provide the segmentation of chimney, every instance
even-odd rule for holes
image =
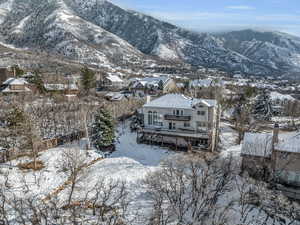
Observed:
[[[279,125],[277,122],[274,126],[273,133],[273,141],[272,139],[273,144],[275,144],[279,142],[279,136],[278,138],[279,134]]]
[[[147,95],[146,98],[146,103],[149,103],[151,100],[151,96]]]

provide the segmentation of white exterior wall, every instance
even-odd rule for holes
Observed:
[[[193,130],[201,129],[202,130],[207,130],[208,128],[208,124],[206,123],[212,122],[214,116],[213,115],[209,115],[209,110],[207,106],[203,106],[205,107],[196,107],[196,109],[184,109],[176,108],[178,109],[164,108],[151,108],[145,107],[143,108],[144,120],[144,124],[145,128],[155,128],[160,127],[163,129],[169,129],[169,123],[171,122],[177,124],[175,125],[176,129],[181,128]],[[172,110],[179,110],[180,112],[179,116],[181,116],[181,110],[183,110],[183,116],[191,116],[191,120],[189,121],[166,120],[165,120],[164,116],[167,115],[174,115]],[[148,112],[151,111],[153,112],[156,111],[158,116],[158,122],[163,122],[162,126],[154,125],[149,125],[148,116]],[[205,122],[207,126],[203,127],[201,127],[197,126],[198,122]],[[198,115],[198,111],[204,111],[206,115]],[[184,124],[189,122],[190,126],[185,128]],[[208,120],[211,119],[211,121]]]

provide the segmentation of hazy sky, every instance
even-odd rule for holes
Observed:
[[[209,32],[219,31],[234,30],[246,28],[254,28],[272,30],[278,30],[300,36],[300,0],[180,0],[111,0],[122,7],[136,10],[187,28],[199,31],[211,31]]]

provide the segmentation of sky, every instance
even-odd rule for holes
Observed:
[[[276,30],[289,33],[295,35],[300,36],[300,0],[180,0],[113,0],[111,1],[126,9],[132,9],[172,23],[191,30],[203,32],[215,32],[233,30],[238,30],[248,28],[267,30]]]

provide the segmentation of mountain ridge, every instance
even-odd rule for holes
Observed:
[[[72,59],[78,60],[84,63],[102,64],[129,63],[138,63],[143,59],[153,55],[172,62],[182,62],[197,66],[216,68],[232,73],[241,73],[261,75],[279,75],[287,72],[300,71],[300,38],[278,32],[257,31],[248,29],[217,34],[201,33],[188,30],[135,11],[123,9],[106,0],[50,0],[46,1],[34,0],[0,0],[0,25],[4,28],[0,32],[6,43],[25,48],[39,48],[46,51],[60,54]]]

